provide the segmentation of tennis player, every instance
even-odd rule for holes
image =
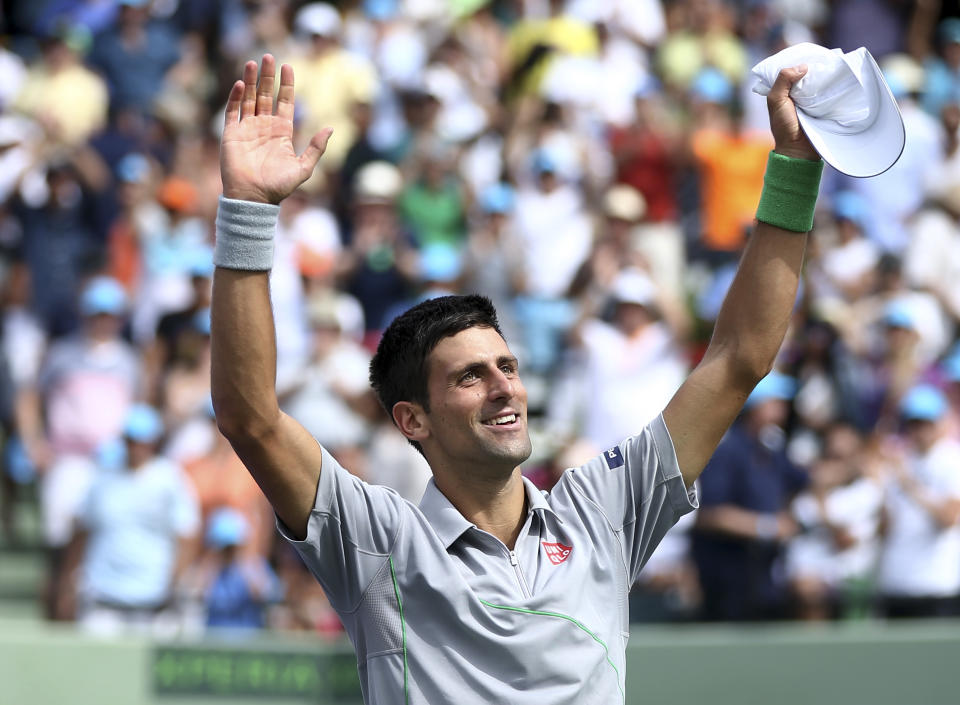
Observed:
[[[418,506],[384,487],[368,485],[347,472],[296,421],[280,411],[275,393],[276,342],[269,297],[269,276],[278,204],[312,174],[332,134],[321,130],[299,156],[293,148],[294,76],[290,66],[281,67],[275,105],[276,60],[265,54],[260,67],[249,61],[229,94],[221,150],[223,193],[218,212],[212,321],[214,402],[218,423],[274,507],[281,532],[296,546],[339,614],[355,647],[364,699],[370,704],[607,704],[625,701],[629,587],[666,531],[697,504],[694,482],[756,383],[768,373],[788,327],[823,164],[802,131],[788,90],[805,72],[801,67],[782,70],[767,98],[775,147],[769,159],[755,236],[750,239],[706,353],[659,417],[585,465],[567,470],[549,495],[522,477],[518,466],[531,455],[526,398],[520,366],[500,332],[492,305],[480,296],[449,296],[421,303],[396,319],[385,332],[371,365],[371,383],[395,425],[424,455],[434,473]]]

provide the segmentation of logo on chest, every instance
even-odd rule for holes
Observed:
[[[569,556],[572,550],[572,546],[568,546],[561,543],[554,543],[543,541],[542,544],[548,558],[553,565],[558,565],[564,562]]]

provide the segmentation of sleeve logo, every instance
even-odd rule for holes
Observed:
[[[616,446],[604,452],[603,457],[610,470],[624,466],[624,459],[619,446]]]
[[[572,546],[568,546],[561,543],[544,542],[542,544],[548,558],[553,565],[558,565],[564,562],[569,556],[572,550]]]

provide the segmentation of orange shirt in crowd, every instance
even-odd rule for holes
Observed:
[[[251,532],[247,546],[252,553],[264,556],[268,554],[271,546],[274,529],[273,513],[261,490],[234,451],[218,434],[216,445],[209,454],[183,464],[184,470],[193,483],[204,519],[219,507],[230,507],[242,513],[250,524]]]
[[[700,176],[701,194],[701,231],[703,244],[712,250],[735,251],[743,247],[745,230],[753,222],[762,188],[768,154],[774,145],[769,134],[758,132],[747,132],[739,134],[712,129],[702,129],[693,134],[692,145]]]

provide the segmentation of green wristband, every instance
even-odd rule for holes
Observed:
[[[823,161],[792,158],[771,151],[769,155],[764,180],[764,184],[756,215],[757,220],[783,229],[800,233],[809,232],[813,226],[813,220],[820,180],[823,169]]]

